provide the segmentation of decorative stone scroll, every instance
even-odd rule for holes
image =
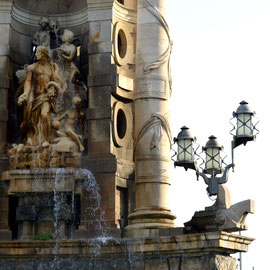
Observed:
[[[171,79],[170,62],[170,58],[172,50],[172,47],[173,43],[170,36],[169,27],[167,21],[157,7],[153,4],[151,0],[142,0],[142,2],[145,7],[158,21],[166,32],[168,39],[168,46],[166,50],[159,56],[159,58],[154,61],[150,63],[147,63],[144,67],[144,72],[149,74],[151,70],[159,68],[162,64],[167,63],[168,63],[168,75],[170,88],[171,90]]]

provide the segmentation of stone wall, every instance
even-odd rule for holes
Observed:
[[[253,239],[227,233],[211,233],[188,235],[180,235],[178,230],[170,230],[164,230],[160,233],[169,235],[161,237],[132,239],[108,239],[96,240],[92,239],[79,241],[31,241],[23,242],[19,241],[7,242],[0,242],[0,262],[2,267],[22,270],[31,268],[32,269],[100,269],[104,270],[111,269],[133,269],[137,270],[146,269],[174,270],[178,269],[185,270],[236,270],[236,260],[229,255],[238,252],[245,252]]]

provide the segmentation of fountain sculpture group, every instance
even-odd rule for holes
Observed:
[[[16,211],[16,221],[18,225],[18,231],[16,237],[20,239],[32,239],[37,235],[51,235],[50,237],[58,237],[65,238],[73,233],[75,229],[75,222],[78,226],[78,219],[79,211],[74,198],[78,188],[75,181],[84,177],[85,181],[89,181],[87,173],[77,170],[81,164],[81,155],[84,150],[83,139],[84,130],[83,126],[86,95],[86,87],[81,79],[80,73],[74,62],[77,51],[76,46],[72,44],[74,36],[72,31],[65,29],[59,39],[59,24],[43,16],[40,20],[40,29],[33,37],[33,63],[16,72],[19,81],[18,98],[18,106],[23,106],[23,120],[20,126],[21,143],[12,145],[12,149],[8,150],[10,169],[4,173],[3,179],[9,180],[9,194],[17,195],[18,201],[18,207]],[[58,220],[56,220],[55,213],[57,207]]]
[[[81,269],[236,269],[235,260],[228,255],[240,251],[246,251],[253,239],[230,234],[234,231],[246,229],[244,221],[247,212],[254,212],[245,205],[239,205],[246,211],[238,212],[238,205],[231,206],[230,199],[225,189],[221,189],[217,202],[205,211],[197,212],[191,221],[185,224],[185,228],[174,228],[175,215],[171,213],[168,201],[170,182],[170,149],[172,136],[169,125],[169,100],[171,93],[170,60],[172,44],[167,23],[164,16],[166,9],[166,0],[121,0],[34,1],[8,0],[14,29],[11,40],[15,43],[16,36],[20,36],[22,40],[31,37],[31,52],[14,64],[17,80],[12,87],[16,89],[16,123],[20,123],[20,137],[6,141],[13,143],[8,149],[8,167],[1,168],[0,195],[0,260],[6,268],[25,269]],[[9,89],[0,71],[0,91]],[[76,65],[82,48],[85,59],[80,58],[80,65]],[[29,59],[29,63],[19,68],[22,59]],[[3,120],[8,118],[0,114],[0,135]],[[0,13],[8,8],[0,3]],[[52,12],[52,17],[40,16]],[[35,27],[39,19],[39,30]],[[0,68],[2,50],[0,46]],[[84,82],[87,74],[87,87]],[[17,52],[19,56],[25,52]]]
[[[86,96],[86,87],[80,79],[80,73],[73,61],[77,51],[76,47],[72,44],[73,38],[73,33],[66,28],[61,36],[62,45],[52,50],[49,45],[52,40],[47,29],[49,20],[42,16],[40,23],[41,30],[35,34],[33,41],[33,48],[35,55],[36,62],[32,64],[25,66],[23,70],[16,71],[21,83],[20,89],[24,91],[18,98],[18,106],[24,106],[24,116],[23,121],[20,127],[20,134],[24,141],[20,144],[14,144],[12,149],[8,153],[10,157],[10,165],[11,169],[38,168],[76,167],[80,166],[80,158],[81,154],[84,150],[83,141],[83,119],[84,115],[83,108]],[[57,41],[54,43],[61,44],[56,33]]]

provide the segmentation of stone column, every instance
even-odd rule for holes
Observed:
[[[0,1],[0,37],[1,35],[0,44],[0,106],[0,174],[6,169],[8,162],[7,158],[4,155],[6,151],[7,122],[8,120],[8,90],[10,81],[8,76],[9,74],[9,44],[10,22],[10,16],[12,1]],[[8,226],[8,214],[9,202],[5,187],[3,183],[0,183],[0,240],[11,239],[11,233]]]
[[[0,154],[4,154],[6,150],[6,134],[8,115],[8,97],[9,79],[8,74],[9,76],[9,44],[10,36],[9,38],[10,28],[10,21],[11,1],[1,1],[0,6],[0,33],[1,37],[0,42],[0,97],[1,95],[0,104]]]
[[[168,122],[170,115],[169,103],[170,91],[170,70],[169,61],[171,49],[171,44],[169,32],[167,24],[163,16],[166,14],[166,0],[139,0],[138,5],[137,34],[136,72],[134,98],[135,124],[134,159],[135,157],[136,208],[134,212],[129,215],[130,224],[126,230],[139,229],[169,228],[174,226],[173,221],[175,217],[170,211],[168,203],[168,199],[170,184],[170,152],[171,134]]]

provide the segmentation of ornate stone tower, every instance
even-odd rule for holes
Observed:
[[[84,145],[85,149],[81,161],[81,167],[89,169],[94,175],[100,188],[102,219],[111,228],[119,227],[118,219],[123,218],[127,226],[128,215],[134,209],[134,190],[133,125],[134,121],[133,108],[135,78],[136,44],[137,0],[121,1],[62,1],[58,1],[53,4],[45,1],[17,1],[1,1],[1,30],[5,38],[1,39],[1,93],[3,97],[1,108],[3,112],[1,117],[1,164],[2,172],[7,168],[8,164],[6,152],[7,146],[18,142],[19,138],[18,128],[22,120],[22,110],[16,106],[18,84],[14,75],[16,71],[32,61],[34,48],[32,38],[38,30],[38,26],[41,15],[48,16],[50,13],[49,19],[57,21],[60,26],[60,31],[55,33],[60,35],[64,28],[73,31],[77,50],[76,63],[87,86],[88,100],[86,115],[87,131],[84,132]],[[87,232],[87,221],[84,215],[89,203],[88,194],[81,194],[81,207],[80,236]],[[2,199],[6,202],[0,206],[3,214],[3,229],[7,228],[8,205],[13,202],[9,202],[2,183]],[[51,48],[57,46],[50,44]]]
[[[236,269],[235,260],[227,254],[246,250],[252,239],[231,234],[218,228],[213,231],[205,230],[203,234],[196,233],[192,222],[188,231],[183,228],[174,228],[175,216],[171,213],[168,201],[170,182],[170,150],[171,142],[169,101],[171,92],[170,57],[172,44],[166,19],[166,0],[8,0],[0,2],[0,165],[0,260],[6,268],[16,269],[18,259],[23,270],[32,265],[33,269],[112,269],[112,264],[115,269],[192,269],[198,265],[200,269]],[[144,237],[142,242],[133,238]],[[215,216],[211,214],[211,221],[215,222]]]
[[[87,105],[84,138],[84,150],[81,160],[81,167],[88,169],[93,173],[100,188],[102,219],[111,229],[119,227],[118,219],[123,219],[126,227],[128,223],[128,215],[134,211],[136,196],[136,211],[129,217],[132,225],[128,229],[172,227],[174,217],[170,212],[167,199],[170,182],[169,163],[171,134],[168,122],[169,118],[168,100],[170,96],[170,72],[169,61],[171,46],[168,26],[164,17],[166,4],[162,1],[153,6],[152,2],[142,1],[137,6],[137,0],[121,1],[77,1],[50,3],[17,0],[13,2],[7,0],[1,9],[8,12],[2,17],[5,22],[0,25],[8,36],[3,40],[3,73],[1,81],[3,94],[2,135],[2,163],[7,165],[5,156],[7,144],[17,143],[19,139],[18,127],[22,121],[22,109],[17,108],[18,84],[14,76],[15,72],[33,60],[35,47],[32,38],[37,31],[41,15],[50,14],[49,19],[56,21],[60,28],[49,33],[55,36],[56,42],[49,44],[52,49],[57,47],[57,39],[66,28],[74,32],[74,41],[77,49],[76,63],[87,86]],[[80,224],[77,234],[83,236],[88,232],[86,212],[89,207],[89,194],[82,192],[80,205],[81,209]],[[7,203],[2,207],[3,214],[8,208]],[[8,197],[2,194],[4,200],[8,201]],[[16,197],[14,202],[9,202],[16,207]],[[6,137],[6,126],[10,132]],[[7,95],[9,87],[9,98]]]

